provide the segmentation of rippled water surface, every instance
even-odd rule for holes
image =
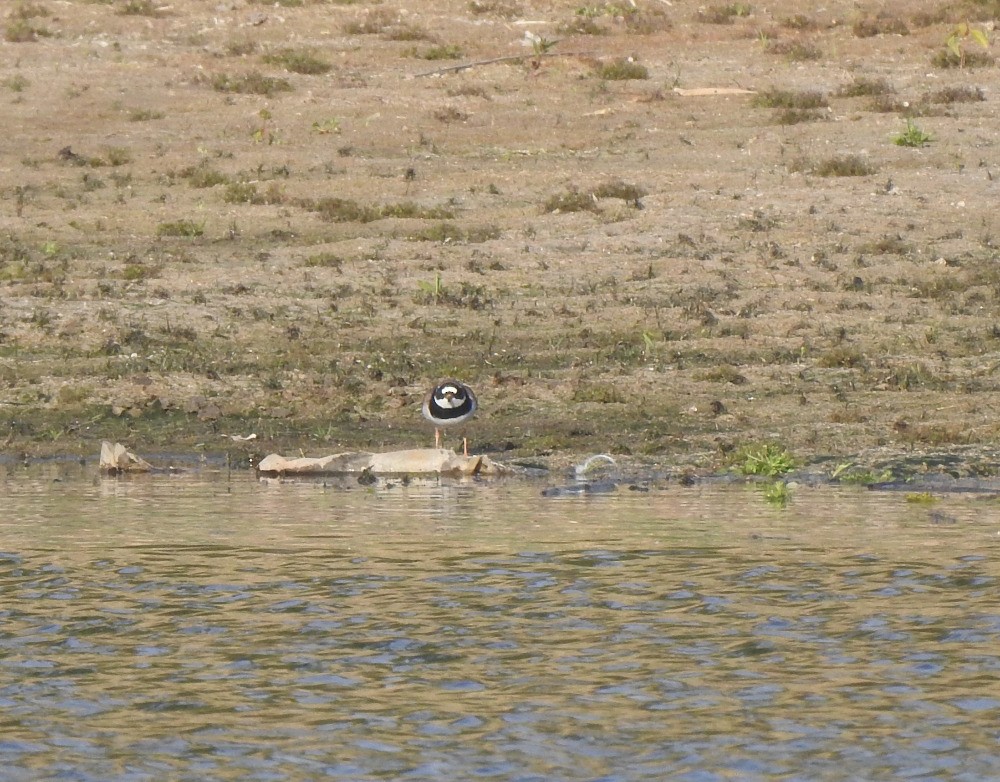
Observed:
[[[559,499],[541,498],[538,484],[333,489],[316,483],[259,483],[248,475],[99,480],[83,469],[59,479],[6,475],[0,486],[0,780],[684,780],[997,779],[1000,775],[1000,596],[996,555],[1000,517],[995,499],[947,496],[929,506],[863,490],[799,488],[787,509],[770,508],[750,487],[680,488]]]

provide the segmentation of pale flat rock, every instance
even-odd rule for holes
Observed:
[[[482,455],[465,457],[447,449],[411,449],[383,453],[349,452],[314,458],[305,457],[286,458],[277,454],[271,454],[262,459],[257,467],[259,473],[273,475],[334,475],[357,474],[367,471],[375,475],[426,474],[455,475],[509,475],[510,470]]]
[[[103,472],[113,474],[139,472],[149,472],[153,466],[140,457],[129,451],[121,443],[112,443],[108,441],[102,441],[99,469]]]
[[[723,96],[732,95],[743,95],[756,94],[757,91],[748,89],[727,87],[714,87],[692,88],[689,89],[674,87],[673,92],[683,97]]]

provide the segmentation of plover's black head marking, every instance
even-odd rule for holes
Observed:
[[[448,379],[440,383],[429,392],[423,403],[422,412],[424,418],[438,426],[446,426],[458,424],[469,420],[475,413],[478,407],[476,398],[471,389],[466,385],[456,380]]]

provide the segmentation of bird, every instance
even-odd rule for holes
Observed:
[[[457,425],[470,420],[477,410],[478,405],[475,395],[468,385],[453,379],[445,379],[436,385],[425,397],[422,407],[423,418],[435,425],[435,447],[440,449],[440,428]],[[463,454],[468,457],[467,439],[463,437]]]

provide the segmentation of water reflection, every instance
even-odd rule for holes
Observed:
[[[680,489],[545,501],[536,486],[504,485],[342,490],[319,485],[173,478],[118,482],[67,478],[59,483],[10,478],[2,484],[0,536],[0,751],[7,779],[68,778],[86,780],[242,779],[439,780],[989,779],[996,776],[1000,610],[997,603],[996,514],[990,501],[947,497],[931,509],[863,491],[801,489],[785,511],[770,508],[748,489]]]

